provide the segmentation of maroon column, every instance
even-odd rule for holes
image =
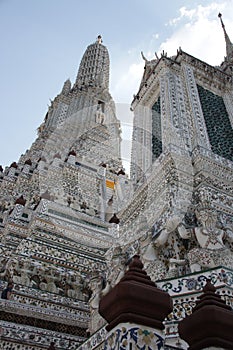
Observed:
[[[154,283],[143,269],[143,265],[138,255],[135,255],[129,265],[129,269],[128,270],[118,284],[114,286],[114,288],[100,300],[99,312],[107,321],[109,325],[105,328],[109,331],[118,324],[128,322],[142,325],[162,330],[164,328],[163,321],[172,310],[172,300],[169,294],[157,288],[155,283]]]
[[[207,280],[207,284],[203,289],[204,294],[200,296],[199,300],[193,310],[192,314],[181,321],[178,328],[180,336],[183,339],[190,345],[189,350],[200,350],[212,346],[217,349],[218,347],[231,350],[233,349],[233,313],[231,307],[226,305],[226,304],[216,292],[216,288],[211,284],[210,280]]]

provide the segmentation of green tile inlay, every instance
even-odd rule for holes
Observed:
[[[152,158],[153,162],[156,158],[160,157],[159,156],[162,152],[162,141],[161,122],[161,113],[160,100],[160,96],[153,106],[152,109]]]
[[[207,131],[212,151],[217,154],[232,161],[233,161],[233,131],[225,105],[222,97],[215,94],[210,91],[205,89],[197,84],[197,86],[200,100],[205,121]]]

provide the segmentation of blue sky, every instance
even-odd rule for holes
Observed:
[[[80,61],[87,46],[94,41],[99,33],[103,36],[103,40],[109,51],[111,63],[110,72],[110,91],[116,103],[130,104],[133,95],[137,90],[143,70],[143,61],[140,54],[142,50],[148,59],[153,58],[155,50],[159,54],[163,49],[170,55],[174,55],[179,46],[185,51],[213,65],[220,64],[225,54],[225,45],[223,33],[217,16],[219,11],[223,14],[223,18],[228,34],[233,42],[233,0],[204,1],[170,0],[159,1],[155,0],[84,0],[0,0],[0,39],[1,45],[0,68],[1,123],[0,136],[0,164],[5,166],[18,159],[32,143],[36,136],[36,130],[43,120],[50,99],[54,98],[60,91],[65,80],[69,77],[74,83]],[[124,119],[125,124],[127,130],[127,124]]]

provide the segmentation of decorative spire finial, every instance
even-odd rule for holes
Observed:
[[[103,40],[102,42],[102,36],[100,35],[98,35],[97,40],[98,44],[102,44]]]
[[[228,35],[226,31],[225,26],[222,19],[222,14],[220,13],[219,12],[218,16],[220,19],[221,23],[224,33],[225,40],[226,44],[226,52],[227,56],[226,57],[227,61],[231,61],[233,57],[233,44],[232,44]]]
[[[141,55],[144,61],[147,62],[148,62],[148,61],[144,55],[142,51],[141,50]]]
[[[179,322],[178,331],[181,338],[189,344],[189,349],[209,349],[211,348],[232,349],[233,341],[233,333],[228,331],[233,328],[233,316],[231,307],[222,299],[220,295],[216,293],[216,289],[209,279],[207,279],[207,283],[203,289],[203,294],[199,297],[195,307],[193,309],[191,315],[187,316],[181,321]]]
[[[225,28],[224,24],[222,20],[222,14],[220,13],[219,12],[218,16],[220,19],[222,27]]]
[[[158,61],[159,59],[159,58],[157,54],[157,52],[155,52],[155,56]]]

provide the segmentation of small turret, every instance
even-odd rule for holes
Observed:
[[[27,174],[28,174],[32,165],[31,159],[27,159],[24,164],[22,171],[22,173]]]
[[[24,164],[27,165],[31,166],[32,164],[31,159],[27,159]]]
[[[20,197],[16,199],[15,204],[18,204],[22,206],[25,206],[26,202],[26,201],[23,196],[22,194]]]
[[[17,169],[18,167],[17,163],[16,162],[12,162],[14,163],[11,163],[10,168],[13,168]]]
[[[109,221],[109,223],[119,224],[120,221],[116,214],[114,212],[114,214]]]
[[[67,79],[64,83],[62,90],[62,94],[66,96],[68,95],[71,89],[71,83],[70,79]]]
[[[71,150],[68,154],[68,156],[66,160],[68,163],[75,165],[76,157],[76,152],[73,150]]]
[[[106,328],[107,330],[111,330],[113,327],[122,322],[133,322],[163,330],[164,326],[163,322],[165,318],[172,310],[172,300],[169,294],[159,289],[147,274],[145,270],[139,256],[135,255],[129,265],[129,269],[128,270],[118,284],[107,294],[100,300],[99,311],[102,317],[104,317],[109,323]]]
[[[194,307],[191,315],[187,316],[180,322],[178,327],[180,336],[183,339],[189,344],[189,350],[216,349],[233,349],[233,336],[232,332],[233,322],[233,315],[231,307],[225,304],[227,303],[216,293],[216,289],[212,284],[210,280],[209,279],[203,289],[203,293],[199,298],[195,307]]]

